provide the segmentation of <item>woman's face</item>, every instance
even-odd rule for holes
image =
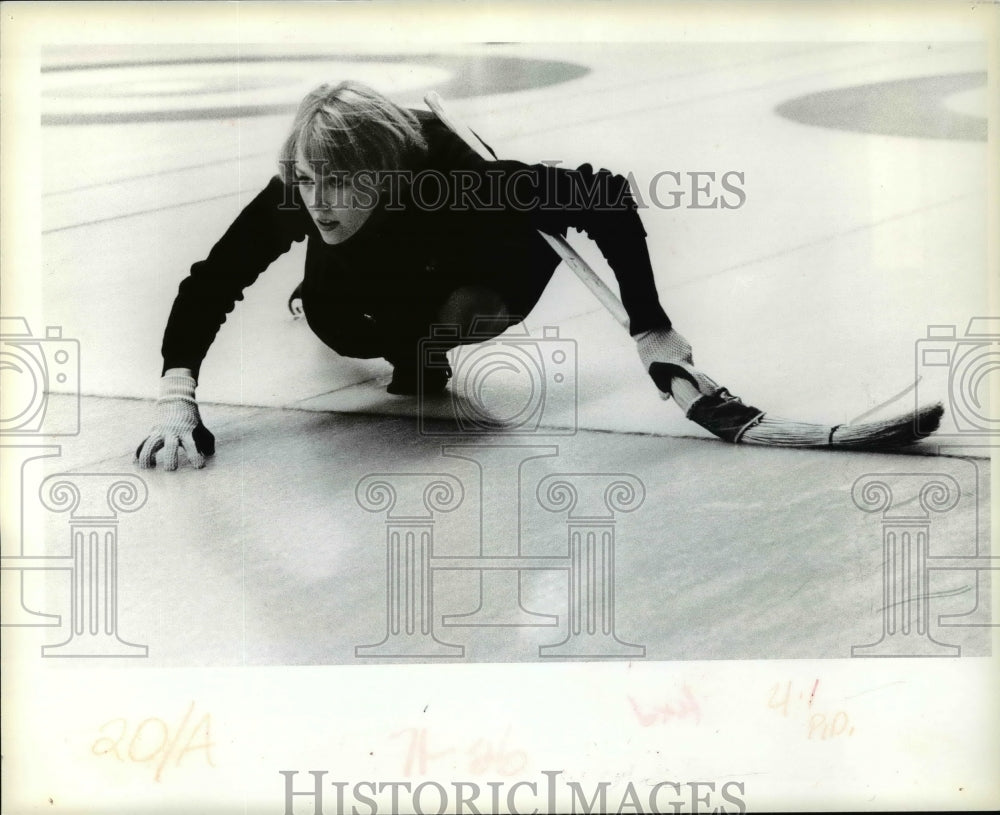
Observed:
[[[324,242],[331,245],[343,243],[359,231],[367,221],[378,202],[372,186],[356,187],[346,173],[326,173],[323,165],[312,165],[300,156],[295,165],[295,180],[303,200]]]

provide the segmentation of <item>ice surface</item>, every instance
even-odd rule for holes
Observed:
[[[966,493],[947,521],[957,553],[971,554],[988,529],[989,480],[982,461],[733,448],[711,439],[659,396],[642,371],[632,342],[564,267],[525,324],[531,338],[554,326],[576,354],[575,381],[549,400],[538,434],[444,435],[455,408],[447,399],[427,407],[428,428],[417,421],[417,401],[385,394],[388,364],[339,358],[289,315],[284,302],[299,280],[305,250],[298,245],[261,277],[224,326],[202,369],[199,398],[220,450],[205,470],[143,473],[151,492],[148,508],[122,525],[122,634],[155,644],[150,661],[160,664],[293,664],[355,661],[354,646],[378,641],[385,629],[385,524],[359,507],[355,489],[366,473],[451,472],[474,496],[476,472],[441,453],[446,443],[555,445],[559,455],[525,470],[532,484],[549,472],[632,473],[646,485],[645,505],[616,522],[617,624],[621,639],[644,645],[648,659],[841,657],[878,635],[881,583],[879,523],[852,503],[851,487],[865,472],[951,473]],[[931,325],[964,325],[986,310],[986,143],[881,135],[802,125],[774,113],[782,102],[814,92],[897,79],[982,70],[984,54],[969,46],[727,45],[584,47],[496,46],[491,54],[583,62],[591,72],[567,83],[452,100],[449,106],[510,158],[597,164],[633,174],[642,186],[660,171],[743,173],[746,203],[738,209],[642,209],[662,302],[705,370],[747,401],[788,417],[840,423],[871,410],[915,383],[921,399],[949,401],[948,381],[920,368],[915,344]],[[43,127],[43,320],[80,341],[84,432],[64,441],[64,456],[50,468],[130,472],[130,455],[151,424],[162,331],[178,283],[275,171],[276,154],[290,117],[286,114]],[[446,631],[476,661],[537,660],[537,645],[560,641],[552,630],[479,628]],[[481,527],[512,509],[487,495],[441,533],[442,552],[471,554]],[[522,587],[526,608],[565,619],[565,573],[534,572]],[[526,552],[555,556],[566,549],[565,523],[532,507],[523,520]],[[475,607],[474,573],[442,572],[434,613],[461,613]],[[936,612],[962,614],[974,606],[971,572],[949,572],[931,587],[951,596]],[[491,390],[492,412],[511,416],[530,394],[521,380]],[[290,88],[329,79],[316,64],[288,62],[264,78],[289,77]],[[950,629],[947,640],[983,652],[984,629]],[[600,255],[581,235],[570,239],[614,286]],[[202,65],[199,76],[228,88],[230,67]],[[135,77],[124,67],[104,72],[104,81],[121,91]],[[184,89],[146,66],[142,75],[166,93]],[[399,79],[402,97],[417,102],[420,91]],[[63,591],[52,576],[31,590]],[[905,411],[913,392],[885,408]],[[965,113],[973,96],[948,103]],[[49,56],[59,65],[82,55]]]

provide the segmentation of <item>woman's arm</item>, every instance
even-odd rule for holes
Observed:
[[[595,242],[608,262],[618,281],[621,300],[629,317],[629,329],[633,337],[647,331],[669,331],[671,323],[659,302],[644,229],[626,178],[602,169],[596,173],[588,163],[574,170],[542,164],[530,165],[511,160],[486,161],[434,114],[419,113],[430,150],[428,160],[430,167],[456,172],[454,183],[458,189],[471,190],[487,208],[526,215],[534,228],[553,235],[564,235],[570,227],[583,231]],[[479,178],[472,184],[462,173],[475,173]]]
[[[181,283],[168,320],[162,343],[163,369],[188,368],[197,381],[201,364],[226,317],[243,297],[243,291],[276,259],[290,248],[293,242],[303,240],[310,221],[297,196],[289,194],[280,176],[275,176],[265,188],[247,205],[204,260],[194,263],[188,276]]]
[[[498,162],[512,181],[506,185],[506,205],[516,210],[527,211],[534,227],[552,235],[564,234],[571,227],[586,233],[597,245],[617,278],[622,303],[629,317],[629,330],[633,336],[652,330],[670,330],[671,322],[660,304],[646,240],[647,236],[626,178],[604,169],[595,172],[589,163],[574,170],[539,164],[530,166],[515,162]]]

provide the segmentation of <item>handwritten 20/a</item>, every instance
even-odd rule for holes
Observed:
[[[166,767],[173,761],[174,767],[180,767],[183,759],[189,754],[201,752],[208,766],[215,767],[212,755],[213,742],[211,732],[211,714],[202,714],[196,723],[192,724],[196,704],[192,701],[179,723],[173,726],[163,719],[156,717],[146,717],[133,728],[126,718],[115,718],[104,723],[99,729],[102,734],[91,746],[91,752],[98,756],[113,756],[122,762],[145,764],[155,764],[155,780],[159,783]]]

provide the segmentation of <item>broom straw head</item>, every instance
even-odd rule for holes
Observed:
[[[672,395],[687,417],[726,441],[795,448],[825,448],[867,450],[890,449],[910,445],[931,434],[938,428],[944,409],[940,403],[924,406],[916,410],[884,419],[857,424],[829,425],[797,421],[767,414],[749,406],[745,407],[746,424],[734,434],[731,422],[717,422],[715,416],[722,417],[726,407],[736,403],[742,409],[742,403],[722,388],[714,394],[705,394],[691,381],[683,377],[674,377],[670,384]]]

